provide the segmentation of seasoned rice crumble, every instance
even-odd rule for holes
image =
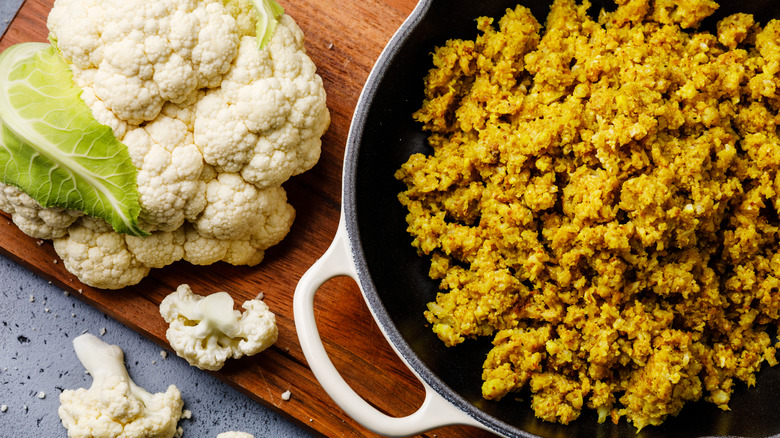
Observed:
[[[568,424],[587,407],[602,421],[626,417],[639,430],[678,413],[686,402],[703,398],[726,410],[736,382],[753,385],[762,363],[777,364],[773,338],[780,315],[780,139],[778,132],[780,101],[780,21],[771,21],[762,28],[750,15],[736,14],[719,21],[715,35],[697,28],[718,6],[711,0],[622,0],[615,12],[602,12],[596,20],[587,13],[590,3],[556,0],[543,27],[522,5],[510,10],[496,23],[484,16],[476,21],[480,35],[474,40],[451,40],[434,51],[433,66],[425,80],[425,100],[414,116],[429,134],[432,155],[414,154],[395,175],[408,187],[398,198],[408,210],[408,229],[419,254],[431,258],[430,277],[440,281],[440,292],[424,314],[439,338],[449,347],[483,335],[493,338],[493,347],[484,361],[482,394],[493,401],[527,388],[532,394],[531,407],[541,419]]]

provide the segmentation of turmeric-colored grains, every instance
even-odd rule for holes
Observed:
[[[703,398],[726,410],[736,381],[752,385],[762,363],[777,364],[771,338],[780,317],[780,115],[780,21],[759,26],[751,15],[737,14],[719,21],[716,35],[696,29],[718,6],[710,0],[623,0],[614,12],[602,12],[596,20],[587,14],[590,3],[555,0],[543,27],[522,5],[510,10],[496,23],[484,17],[476,21],[481,34],[473,41],[451,40],[435,51],[422,108],[413,115],[428,132],[433,155],[414,154],[395,175],[408,187],[398,198],[408,210],[408,228],[418,252],[431,258],[430,276],[440,281],[441,291],[424,314],[439,337],[448,347],[484,335],[494,340],[483,367],[483,397],[493,400],[529,388],[535,415],[549,421],[570,423],[589,407],[600,420],[626,418],[639,430],[678,413],[686,402]]]

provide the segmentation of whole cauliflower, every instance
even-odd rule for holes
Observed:
[[[75,338],[73,342],[74,348],[79,359],[93,378],[93,382],[89,389],[64,390],[60,395],[59,417],[71,438],[93,437],[138,438],[169,438],[177,435],[177,424],[183,413],[183,403],[179,390],[171,384],[165,392],[153,394],[138,386],[131,380],[124,364],[124,356],[122,351],[117,345],[109,345],[93,335],[87,333]]]
[[[266,249],[285,238],[296,215],[281,185],[288,179],[313,167],[320,157],[321,137],[331,123],[323,84],[303,45],[303,34],[291,16],[281,15],[269,44],[259,50],[254,33],[257,11],[251,1],[193,0],[56,0],[48,19],[50,37],[73,72],[74,81],[96,120],[112,129],[116,137],[126,146],[137,173],[141,228],[151,235],[144,238],[118,234],[100,220],[61,208],[45,208],[13,186],[0,184],[0,209],[9,213],[22,231],[34,237],[54,240],[54,247],[67,269],[88,285],[111,290],[138,283],[154,268],[160,268],[181,259],[201,266],[222,261],[237,265],[256,265],[262,261]]]
[[[193,294],[189,285],[183,283],[160,303],[160,313],[169,326],[166,332],[166,337],[174,351],[192,365],[205,370],[220,370],[227,359],[254,355],[266,349],[275,343],[278,337],[278,330],[275,316],[264,302],[259,299],[249,300],[243,303],[244,313],[233,309],[233,300],[227,292],[219,292],[204,296]]]

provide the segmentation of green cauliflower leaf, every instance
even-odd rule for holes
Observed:
[[[139,236],[149,235],[137,224],[140,211],[136,181],[137,170],[133,165],[126,146],[117,139],[110,128],[96,121],[87,105],[80,98],[81,90],[73,84],[70,68],[59,56],[54,46],[42,43],[21,43],[6,49],[0,56],[0,120],[2,127],[0,134],[0,181],[20,188],[45,207],[57,206],[81,211],[89,215],[105,219],[117,232]]]

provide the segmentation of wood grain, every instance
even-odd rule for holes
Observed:
[[[4,215],[0,216],[0,252],[166,348],[165,325],[157,310],[160,300],[182,283],[190,284],[197,294],[226,290],[240,303],[264,291],[266,302],[276,314],[280,333],[278,343],[258,356],[232,361],[214,375],[261,403],[281,413],[314,433],[330,437],[375,436],[347,416],[327,395],[313,376],[300,348],[293,321],[292,296],[299,278],[328,247],[335,233],[339,215],[342,163],[351,117],[363,84],[382,49],[417,3],[413,0],[278,0],[305,32],[307,51],[317,65],[327,91],[332,123],[323,140],[323,152],[319,163],[310,171],[295,177],[285,184],[290,203],[297,209],[296,221],[289,235],[281,244],[268,250],[264,261],[256,268],[236,267],[221,263],[207,267],[196,267],[183,262],[154,271],[138,285],[119,291],[102,291],[83,285],[60,264],[50,242],[38,241],[25,235]],[[424,399],[422,387],[388,345],[368,311],[359,289],[352,280],[337,278],[326,283],[316,296],[315,312],[320,333],[335,365],[357,392],[382,411],[395,417],[413,413]],[[0,51],[20,41],[46,41],[46,17],[54,0],[27,0],[0,41]],[[428,432],[425,436],[480,437],[490,434],[468,427],[448,427]],[[288,390],[293,394],[289,401],[282,401],[281,394]],[[181,387],[186,402],[189,388]]]

